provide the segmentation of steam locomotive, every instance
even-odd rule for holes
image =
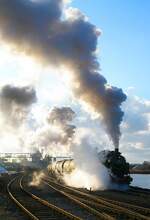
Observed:
[[[100,162],[107,168],[111,179],[113,183],[123,184],[125,185],[129,185],[132,181],[132,177],[130,175],[129,167],[129,163],[127,163],[125,157],[122,156],[118,149],[115,149],[115,151],[109,151],[105,150],[100,152],[99,154]]]
[[[123,186],[127,186],[131,183],[132,179],[130,176],[129,169],[129,163],[126,162],[126,160],[116,148],[115,151],[109,151],[105,150],[100,152],[98,155],[100,161],[108,170],[111,181],[114,184],[118,184]],[[58,161],[49,165],[48,168],[48,170],[49,172],[57,174],[62,175],[65,173],[69,174],[76,168],[75,163],[73,159]]]

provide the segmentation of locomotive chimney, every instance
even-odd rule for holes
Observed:
[[[115,147],[115,153],[119,153],[119,147]]]

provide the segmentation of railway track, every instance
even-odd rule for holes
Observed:
[[[142,189],[137,189],[133,187],[130,186],[129,190],[127,192],[125,191],[126,192],[122,191],[122,194],[127,194],[128,192],[128,195],[135,196],[140,196],[142,198],[143,196],[143,199],[146,198],[148,197],[146,196],[150,196],[150,190]]]
[[[50,191],[49,185],[47,188],[48,192],[45,192],[49,195],[47,198],[48,201],[53,201],[54,204],[55,202],[58,204],[58,196],[59,194],[59,202],[60,206],[64,206],[61,204],[66,202],[67,203],[67,207],[65,207],[67,210],[71,208],[69,206],[72,202],[75,209],[74,211],[79,215],[81,219],[88,220],[114,220],[116,219],[107,214],[102,211],[100,213],[100,210],[97,210],[83,203],[74,197],[70,195],[64,193],[60,193],[60,191],[53,187],[52,186]],[[39,194],[40,192],[40,186],[38,186],[36,190],[36,186],[35,189],[34,188],[36,194]],[[41,189],[47,190],[46,189],[46,187],[42,187],[44,186],[42,184]],[[30,180],[26,181],[25,185],[27,185],[27,181],[28,183],[29,181]],[[70,210],[71,213],[74,210]],[[55,199],[52,198],[55,196]],[[45,183],[46,185],[48,184],[46,183]],[[80,213],[79,211],[80,209]],[[44,194],[43,195],[44,197]]]
[[[150,209],[149,208],[145,208],[140,206],[134,205],[127,203],[114,200],[103,198],[104,200],[111,203],[119,206],[124,207],[130,210],[132,210],[136,212],[140,213],[145,216],[150,217]]]
[[[93,208],[100,211],[100,210],[112,216],[116,219],[129,219],[146,220],[150,220],[150,209],[145,208],[133,205],[128,204],[126,203],[120,202],[113,200],[104,199],[104,198],[97,195],[93,195],[73,188],[71,187],[65,186],[60,184],[53,179],[52,178],[48,178],[48,182],[46,179],[45,182],[45,183],[49,185],[51,188],[55,188],[57,190],[61,193],[62,193],[66,196],[70,196]]]
[[[145,197],[150,196],[150,190],[142,189],[137,189],[133,187],[130,187],[129,193],[133,195],[139,195],[137,196]]]
[[[142,193],[148,195],[150,195],[150,189],[146,189],[132,186],[130,186],[130,190],[131,192]]]
[[[22,185],[23,176],[19,177],[16,177],[9,182],[7,186],[7,190],[10,197],[17,206],[22,210],[25,215],[25,216],[28,219],[41,220],[70,220],[68,219],[76,220],[80,220],[82,219],[78,217],[69,213],[62,209],[38,197],[25,189]]]
[[[69,193],[64,192],[66,191],[62,191],[62,190],[57,188],[50,184],[45,181],[42,181],[46,184],[51,188],[57,192],[68,198],[70,200],[74,202],[80,206],[85,209],[89,212],[93,214],[96,217],[93,219],[97,219],[101,220],[99,219],[108,220],[115,220],[115,218],[106,213],[101,209],[100,211],[100,209],[98,210],[91,206],[92,201],[90,201],[87,205],[86,203],[81,201],[81,199],[78,199],[80,198]],[[90,207],[89,205],[90,203]]]

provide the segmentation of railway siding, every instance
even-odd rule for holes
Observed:
[[[147,215],[147,211],[149,214],[149,209],[145,209],[144,207],[143,211],[144,215],[140,213],[137,212],[137,210],[133,210],[130,206],[130,210],[129,208],[129,204],[128,207],[123,207],[121,203],[115,204],[115,201],[113,204],[113,201],[108,201],[104,199],[99,196],[92,195],[84,192],[78,191],[80,190],[74,189],[72,188],[67,186],[61,185],[55,181],[51,179],[48,180],[53,184],[62,188],[64,188],[64,190],[68,190],[69,191],[68,193],[77,197],[78,197],[78,199],[86,199],[84,198],[91,199],[89,200],[98,203],[100,208],[100,204],[102,204],[112,209],[113,211],[124,214],[129,219],[146,220],[150,220],[150,219]],[[138,212],[140,208],[140,212],[142,208],[141,206],[138,210]],[[84,197],[81,198],[81,196],[82,196]],[[79,197],[80,194],[80,198]]]
[[[59,220],[57,219],[64,220],[70,219],[73,220],[80,220],[82,219],[69,213],[53,205],[42,199],[27,191],[22,185],[23,176],[21,177],[17,177],[10,181],[7,186],[7,190],[9,195],[12,200],[25,214],[26,217],[27,215],[30,219],[39,220],[50,220],[54,219]]]
[[[102,212],[102,213],[93,208],[92,208],[84,203],[81,202],[78,198],[79,197],[75,197],[70,194],[67,193],[61,190],[59,190],[48,183],[44,181],[45,183],[46,184],[52,188],[56,191],[62,194],[66,197],[78,204],[82,207],[86,209],[90,212],[97,216],[101,219],[108,220],[115,220],[114,218],[110,216],[105,213]]]

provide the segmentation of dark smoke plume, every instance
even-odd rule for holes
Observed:
[[[36,102],[36,93],[34,89],[32,87],[28,86],[22,87],[18,87],[10,85],[6,85],[2,87],[0,91],[0,111],[5,115],[9,122],[15,125],[18,125],[20,122],[24,120],[28,112],[28,110],[31,105]]]
[[[22,87],[18,87],[10,85],[6,85],[1,89],[0,96],[1,98],[4,103],[2,104],[7,105],[11,104],[13,102],[19,105],[25,106],[29,106],[33,103],[36,102],[36,93],[34,89],[32,87],[28,86]]]
[[[96,55],[97,44],[97,40],[100,33],[95,26],[90,23],[78,10],[70,9],[71,16],[66,19],[63,18],[63,4],[62,0],[45,0],[41,1],[21,0],[0,0],[0,40],[9,44],[17,50],[34,57],[45,64],[56,66],[64,66],[68,68],[72,77],[72,91],[77,98],[85,102],[93,108],[93,110],[101,115],[106,126],[107,131],[116,147],[119,145],[120,129],[119,127],[123,117],[123,113],[121,107],[122,102],[126,100],[126,96],[122,91],[122,90],[115,87],[108,87],[106,79],[99,73],[99,66]]]

